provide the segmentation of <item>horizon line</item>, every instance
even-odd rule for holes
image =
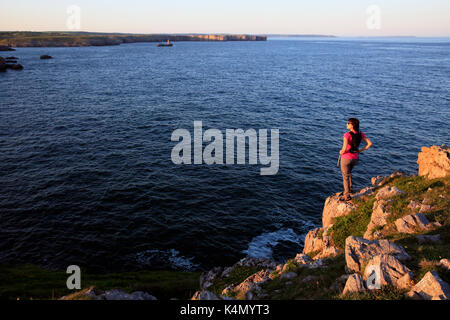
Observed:
[[[110,32],[74,30],[48,30],[44,31],[30,30],[0,30],[0,32],[45,32],[49,33],[53,32],[58,33],[84,33],[107,34],[142,35],[249,35],[273,37],[318,37],[341,38],[450,38],[450,35],[441,36],[433,35],[424,36],[410,35],[338,35],[326,34],[304,33],[306,34],[298,33],[243,33],[229,32],[231,33],[223,32],[163,32],[153,33],[131,32]]]

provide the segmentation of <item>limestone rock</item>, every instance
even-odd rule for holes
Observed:
[[[430,179],[439,178],[445,177],[450,175],[450,148],[444,145],[440,146],[435,146],[428,147],[422,147],[421,151],[418,155],[418,159],[417,162],[419,166],[419,176],[426,176]]]
[[[412,211],[416,211],[420,210],[421,203],[422,202],[418,201],[411,200],[409,204],[408,203],[408,208],[414,210]]]
[[[71,300],[88,299],[97,300],[97,295],[99,295],[103,293],[104,292],[92,286],[91,287],[75,292],[66,296],[59,298],[59,300]]]
[[[433,210],[433,206],[431,205],[425,204],[423,202],[419,209],[419,213],[423,213],[428,212],[432,210]]]
[[[234,269],[233,265],[232,267],[230,267],[224,268],[223,273],[222,271],[221,277],[228,277],[230,274]]]
[[[385,199],[389,199],[395,196],[400,195],[405,193],[393,185],[393,187],[387,186],[382,188],[377,192],[376,197],[377,200]]]
[[[213,293],[207,290],[201,290],[203,291],[199,291],[195,292],[191,300],[219,300],[219,298]]]
[[[362,292],[366,290],[366,288],[363,280],[360,274],[356,273],[350,275],[347,280],[344,289],[342,293],[344,295],[349,293],[358,292]]]
[[[450,286],[440,278],[436,271],[428,271],[422,279],[422,280],[415,285],[407,295],[408,296],[415,299],[434,300],[450,300]]]
[[[450,260],[448,259],[441,259],[440,261],[440,265],[445,268],[449,270],[450,270]]]
[[[303,252],[304,255],[314,252],[321,251],[323,246],[323,241],[322,236],[323,232],[323,228],[316,228],[311,230],[307,233],[307,234],[305,238]]]
[[[339,254],[339,250],[335,247],[331,245],[326,245],[321,252],[314,256],[314,260],[321,259],[323,259],[337,256]]]
[[[350,236],[346,239],[345,250],[345,256],[347,269],[356,272],[361,272],[361,268],[376,255],[392,255],[401,260],[405,260],[410,258],[407,252],[400,246],[386,240],[369,240],[358,237]]]
[[[372,177],[371,180],[372,185],[376,187],[377,186],[386,178],[388,177],[384,176],[375,176],[377,177]]]
[[[322,214],[322,220],[323,228],[329,228],[332,224],[334,219],[337,217],[343,216],[348,214],[355,209],[357,209],[355,205],[349,202],[339,201],[339,195],[335,193],[335,195],[328,197],[325,202]]]
[[[373,257],[366,265],[364,275],[364,279],[367,280],[375,271],[375,276],[376,282],[382,286],[387,285],[392,285],[398,288],[409,288],[412,284],[412,277],[413,275],[410,269],[403,265],[395,256],[382,254]]]
[[[322,268],[326,267],[326,266],[323,262],[323,260],[319,259],[315,260],[312,264],[305,265],[306,267],[311,269]]]
[[[373,194],[374,192],[374,187],[368,187],[364,188],[355,193],[351,194],[351,197],[354,199],[360,198],[364,196],[369,196]]]
[[[235,287],[233,291],[234,291],[239,294],[244,295],[248,292],[255,289],[257,285],[263,283],[267,281],[270,281],[270,273],[266,270],[260,270],[260,271],[248,277],[241,283]]]
[[[397,219],[394,223],[398,231],[402,233],[412,234],[423,231],[431,230],[438,226],[437,224],[431,224],[428,220],[423,214],[419,213],[415,213],[408,215],[401,218]]]
[[[297,264],[308,264],[312,263],[312,260],[308,255],[304,254],[299,254],[301,253],[297,254],[294,260]]]
[[[232,284],[223,289],[221,293],[222,295],[226,295],[234,291],[236,286],[235,284]]]
[[[215,279],[220,275],[222,274],[223,270],[221,267],[216,267],[206,272],[202,273],[200,277],[200,287],[202,290],[207,288],[211,286],[214,280]]]
[[[255,267],[267,269],[272,269],[272,270],[276,268],[277,264],[274,260],[263,258],[246,257],[246,258],[241,259],[238,263],[235,264],[238,266]]]
[[[379,200],[374,203],[374,204],[370,222],[369,222],[367,230],[364,235],[364,238],[368,239],[372,239],[376,238],[373,234],[373,232],[376,227],[380,227],[385,225],[388,223],[387,219],[391,214],[392,213],[387,210],[387,205],[389,204],[390,200]]]
[[[394,172],[389,176],[390,178],[399,177],[407,177],[408,175],[400,171],[396,171]]]
[[[316,253],[313,259],[315,260],[335,256],[338,254],[338,250],[336,247],[332,246],[330,236],[326,234],[327,229],[321,228],[317,228],[308,232],[307,236],[305,238],[303,253],[304,254]],[[303,264],[302,262],[298,264]]]

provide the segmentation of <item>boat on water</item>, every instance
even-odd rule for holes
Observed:
[[[167,43],[159,43],[155,46],[160,47],[172,47],[173,45],[174,44],[170,43],[170,40],[167,40]]]

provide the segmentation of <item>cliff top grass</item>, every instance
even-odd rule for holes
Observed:
[[[340,283],[337,279],[346,274],[344,249],[345,245],[345,239],[349,236],[357,236],[362,237],[366,230],[370,220],[377,190],[386,186],[395,186],[404,192],[403,194],[393,197],[389,210],[392,215],[386,228],[388,232],[385,238],[400,244],[411,255],[412,259],[404,262],[406,266],[412,270],[416,284],[429,271],[436,271],[442,279],[448,283],[450,282],[450,271],[438,264],[441,259],[450,257],[450,200],[450,177],[429,180],[420,176],[398,177],[388,178],[384,185],[376,188],[374,194],[353,201],[358,207],[351,214],[337,218],[328,232],[331,236],[334,244],[342,251],[337,257],[323,260],[328,267],[324,269],[310,269],[300,266],[290,266],[288,271],[294,271],[299,275],[290,281],[278,277],[262,286],[268,294],[268,299],[333,299],[378,300],[400,300],[405,299],[406,290],[401,290],[391,286],[384,287],[380,290],[372,290],[360,293],[354,293],[343,296],[341,294],[345,281]],[[432,209],[424,214],[431,221],[437,221],[443,225],[439,228],[432,231],[413,234],[404,234],[398,233],[393,225],[395,220],[413,212],[408,206],[411,200],[421,202],[432,205]],[[439,234],[441,241],[437,243],[420,242],[416,235],[431,235]]]
[[[143,291],[147,292],[161,300],[167,300],[171,298],[188,299],[198,290],[199,282],[200,272],[155,271],[142,270],[142,271],[118,273],[98,274],[87,274],[82,271],[81,276],[81,281],[82,289],[88,288],[94,286],[102,290],[119,289],[128,292],[139,291]],[[66,286],[66,282],[68,275],[63,271],[47,270],[34,265],[8,266],[4,265],[0,267],[0,300],[18,300],[16,299],[24,300],[37,299],[48,300],[60,298],[62,296],[74,293],[75,290],[69,290]]]

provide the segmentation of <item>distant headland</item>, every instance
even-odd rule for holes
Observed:
[[[261,35],[227,34],[137,34],[115,33],[72,32],[35,32],[21,31],[19,32],[0,32],[0,45],[12,47],[70,47],[93,46],[100,46],[119,45],[123,43],[149,42],[178,41],[266,41],[268,37]]]

